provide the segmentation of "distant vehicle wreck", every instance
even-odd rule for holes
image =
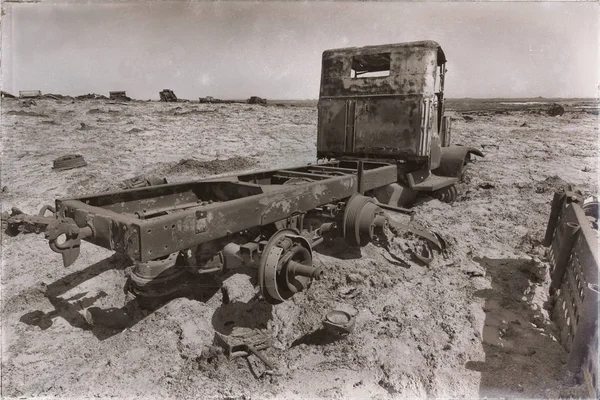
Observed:
[[[41,96],[42,94],[43,93],[39,90],[22,90],[24,91],[19,91],[19,97],[22,98],[36,98]]]
[[[176,102],[178,101],[177,97],[173,91],[169,89],[164,89],[159,93],[160,99],[160,101],[167,102]]]
[[[247,101],[248,104],[258,104],[265,105],[267,104],[267,100],[256,96],[251,96]]]
[[[112,91],[110,92],[109,93],[109,98],[110,100],[121,101],[129,101],[132,99],[127,96],[125,91]]]

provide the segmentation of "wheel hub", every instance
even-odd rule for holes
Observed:
[[[274,304],[280,303],[290,298],[295,294],[307,288],[312,279],[321,279],[323,275],[323,269],[312,267],[312,250],[310,244],[304,237],[300,236],[292,229],[283,229],[274,234],[269,240],[262,253],[259,266],[259,282],[261,293],[267,302]]]
[[[348,244],[352,246],[364,246],[373,240],[378,230],[383,230],[387,224],[387,220],[382,209],[376,205],[372,198],[356,194],[349,199],[344,213],[343,234]]]

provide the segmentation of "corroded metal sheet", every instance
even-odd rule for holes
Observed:
[[[323,53],[320,97],[338,97],[364,95],[415,94],[434,94],[434,88],[436,68],[438,64],[446,61],[440,46],[434,41],[408,43],[329,50]],[[368,55],[389,54],[390,62],[390,74],[386,76],[372,78],[352,77],[353,58]]]
[[[443,111],[443,82],[445,57],[441,48],[435,41],[420,42],[330,50],[323,53],[320,100],[319,105],[317,154],[318,158],[338,158],[342,156],[349,156],[417,161],[425,161],[431,157],[431,165],[434,169],[439,163],[441,142],[438,129]]]
[[[355,119],[355,146],[354,151],[359,154],[404,155],[416,154],[419,149],[420,112],[421,104],[417,100],[415,95],[410,97],[370,98],[357,100]]]
[[[592,397],[597,398],[598,390],[596,379],[597,374],[598,324],[598,306],[600,298],[598,288],[598,233],[592,222],[594,214],[587,212],[579,203],[580,199],[572,193],[556,193],[553,203],[544,245],[549,246],[548,255],[551,266],[551,292],[554,304],[552,311],[552,318],[558,325],[560,342],[569,352],[567,367],[571,372],[576,373],[582,370]],[[597,215],[595,219],[597,225]]]

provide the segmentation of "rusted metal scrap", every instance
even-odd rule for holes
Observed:
[[[82,155],[76,154],[70,154],[68,155],[62,156],[58,158],[53,161],[53,169],[57,171],[61,171],[66,170],[87,166],[87,162],[84,159]]]
[[[2,230],[9,236],[16,236],[20,233],[41,233],[45,231],[48,225],[56,220],[55,215],[55,209],[48,205],[41,208],[41,209],[37,215],[29,215],[24,213],[19,209],[15,207],[12,208],[10,213],[2,213],[1,219],[2,221]],[[49,210],[52,215],[48,216],[46,215]]]
[[[266,331],[247,328],[235,327],[229,335],[227,335],[215,331],[214,344],[223,348],[225,354],[228,358],[245,357],[253,355],[263,362],[268,369],[268,372],[276,373],[276,366],[259,352],[272,346],[272,336],[270,332]]]
[[[345,335],[350,334],[354,329],[356,320],[356,316],[342,310],[332,310],[326,314],[322,322],[324,328],[330,331],[338,334]]]
[[[129,189],[143,187],[160,185],[168,183],[166,178],[150,175],[148,176],[144,175],[140,175],[135,177],[124,180],[121,185],[126,189]]]
[[[177,102],[178,100],[175,94],[172,90],[168,89],[164,89],[159,93],[160,99],[161,101],[166,102]]]
[[[40,90],[21,90],[23,91],[19,91],[19,97],[22,98],[36,98],[41,96],[42,94]]]
[[[110,100],[123,101],[129,101],[132,99],[131,98],[127,96],[125,91],[113,91],[109,92],[109,98]]]
[[[584,200],[580,192],[574,191],[554,193],[551,211],[543,244],[548,247],[547,253],[551,267],[551,280],[550,291],[553,307],[550,315],[560,328],[559,340],[569,353],[567,368],[574,373],[582,372],[591,398],[600,398],[600,392],[597,381],[598,371],[598,303],[600,299],[598,288],[598,199]]]

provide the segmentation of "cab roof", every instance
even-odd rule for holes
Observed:
[[[345,53],[349,55],[368,54],[390,52],[397,50],[404,50],[412,48],[420,48],[418,49],[428,48],[437,51],[438,64],[442,64],[447,61],[443,50],[437,42],[429,40],[424,41],[418,41],[379,45],[374,45],[359,47],[351,47],[334,49],[330,49],[323,52],[323,59],[333,55],[339,55]]]

